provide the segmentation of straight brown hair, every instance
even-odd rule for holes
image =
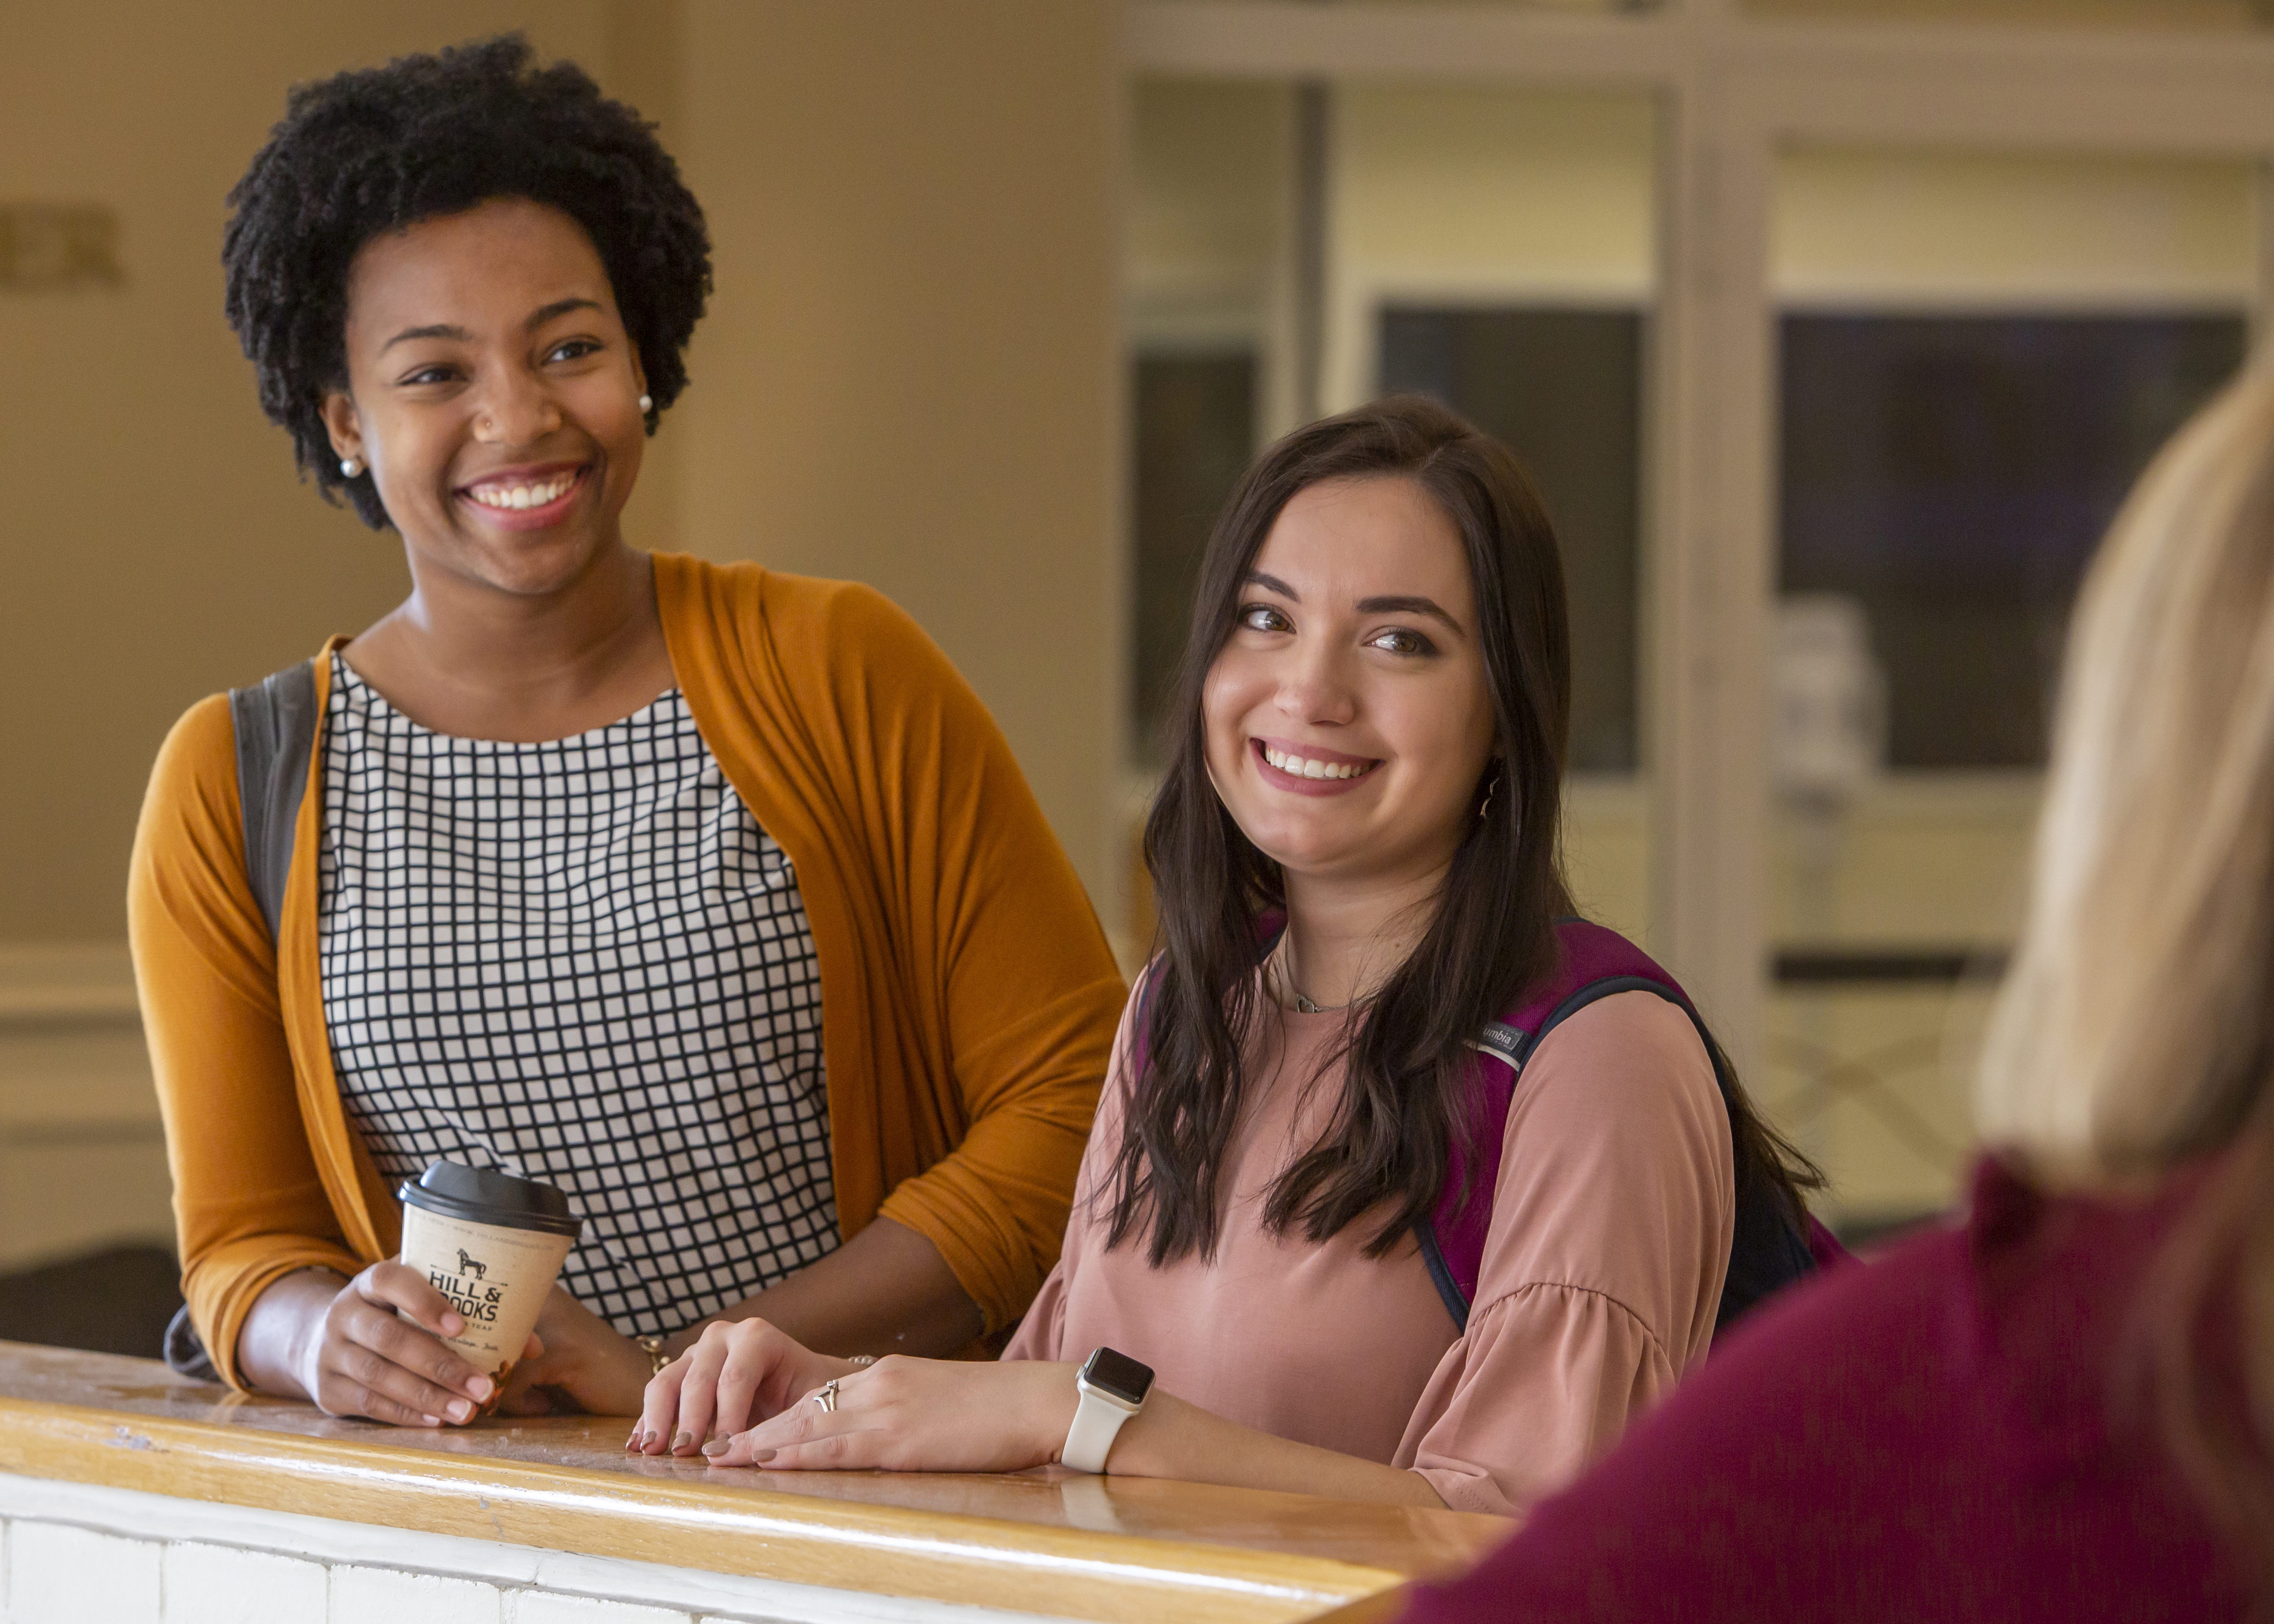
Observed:
[[[1201,695],[1210,669],[1234,626],[1244,583],[1278,515],[1298,492],[1331,479],[1409,479],[1442,509],[1459,534],[1470,575],[1495,722],[1496,759],[1475,790],[1483,814],[1470,823],[1422,939],[1382,986],[1353,1012],[1344,1047],[1348,1083],[1322,1138],[1279,1177],[1266,1199],[1266,1226],[1321,1242],[1368,1214],[1381,1214],[1367,1252],[1382,1256],[1437,1206],[1456,1147],[1467,1149],[1477,1125],[1470,1109],[1473,1040],[1558,963],[1555,921],[1573,910],[1560,864],[1561,793],[1569,733],[1570,665],[1564,580],[1556,538],[1532,482],[1510,450],[1439,405],[1419,396],[1394,396],[1297,430],[1262,454],[1237,485],[1214,529],[1202,561],[1187,641],[1168,705],[1167,772],[1145,829],[1145,854],[1159,906],[1156,957],[1142,985],[1143,1055],[1107,1184],[1110,1247],[1142,1236],[1151,1264],[1214,1253],[1222,1224],[1223,1173],[1244,1094],[1241,1035],[1254,1019],[1266,915],[1285,906],[1282,875],[1230,817],[1207,771]],[[1768,1178],[1799,1214],[1798,1183],[1821,1180],[1771,1132],[1738,1089],[1728,1097],[1740,1187]]]

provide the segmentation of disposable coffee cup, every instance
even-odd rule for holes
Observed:
[[[462,1334],[443,1340],[497,1385],[480,1413],[493,1409],[581,1228],[562,1192],[549,1184],[439,1160],[398,1190],[403,1210],[402,1262],[422,1274],[466,1321]]]

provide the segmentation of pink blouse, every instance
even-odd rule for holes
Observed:
[[[1458,1333],[1410,1236],[1377,1260],[1363,1252],[1374,1231],[1363,1220],[1322,1244],[1267,1232],[1261,1218],[1269,1184],[1325,1129],[1341,1079],[1316,1075],[1344,1017],[1270,1011],[1248,1056],[1251,1093],[1231,1148],[1230,1206],[1216,1259],[1148,1267],[1141,1239],[1107,1252],[1104,1186],[1124,1117],[1130,1015],[1126,1009],[1103,1100],[1086,1151],[1062,1255],[1004,1357],[1076,1361],[1104,1343],[1154,1366],[1158,1387],[1238,1424],[1419,1472],[1452,1508],[1510,1515],[1562,1486],[1705,1355],[1710,1342],[1732,1237],[1736,1197],[1729,1125],[1704,1047],[1681,1010],[1653,994],[1630,991],[1597,1001],[1552,1030],[1525,1065],[1510,1110],[1478,1292],[1465,1333]]]

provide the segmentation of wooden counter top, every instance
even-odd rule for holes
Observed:
[[[624,1455],[628,1418],[501,1418],[436,1434],[328,1418],[305,1404],[246,1397],[179,1378],[154,1361],[0,1342],[0,1472],[852,1590],[1100,1620],[1275,1620],[1308,1618],[1418,1576],[1461,1568],[1507,1534],[1498,1518],[1136,1478],[1102,1478],[1048,1470],[1013,1475],[761,1473]]]

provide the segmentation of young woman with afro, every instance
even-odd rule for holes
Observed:
[[[508,37],[305,85],[230,197],[226,311],[304,474],[404,546],[410,594],[370,628],[325,642],[312,661],[313,737],[260,836],[290,847],[273,913],[256,890],[231,697],[202,700],[173,729],[154,767],[132,862],[131,934],[171,1156],[189,1315],[218,1375],[233,1385],[407,1426],[466,1421],[498,1395],[440,1339],[461,1328],[444,1297],[400,1263],[396,1184],[440,1157],[559,1185],[585,1224],[503,1403],[635,1414],[650,1373],[713,1320],[757,1314],[833,1354],[955,1351],[1016,1321],[1053,1264],[1125,989],[1081,889],[993,721],[941,653],[902,613],[866,588],[636,550],[623,532],[646,439],[688,383],[682,354],[711,287],[704,217],[650,127],[571,64],[542,65]]]

